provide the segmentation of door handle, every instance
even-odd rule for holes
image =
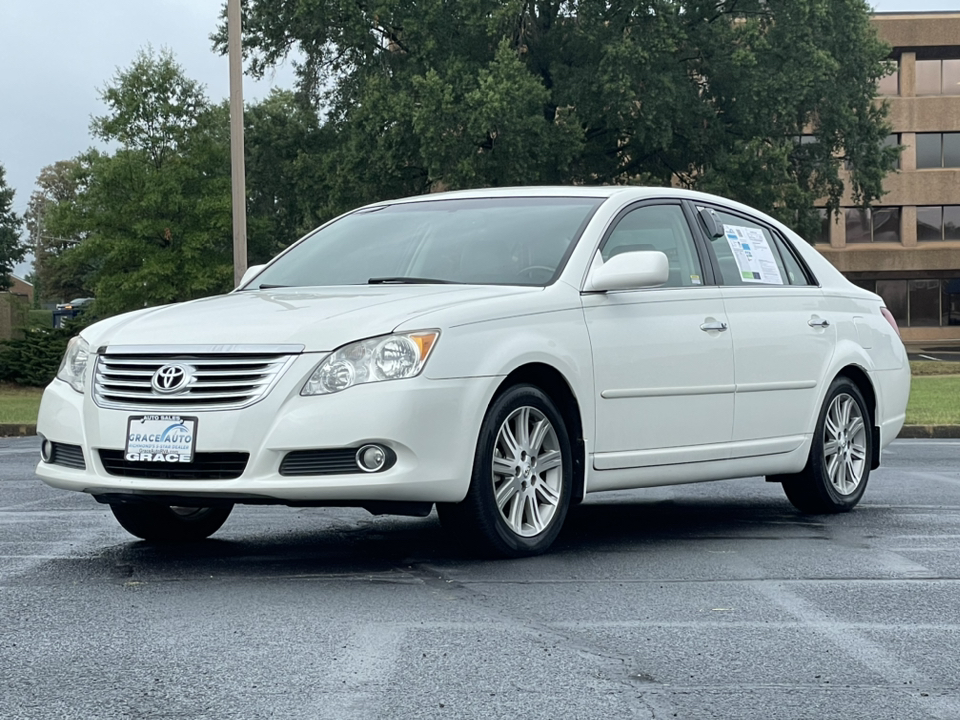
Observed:
[[[700,329],[704,331],[718,331],[722,332],[728,329],[727,323],[719,321],[708,321],[700,325]]]
[[[830,325],[829,320],[817,317],[812,317],[808,322],[809,327],[816,327],[825,328]]]

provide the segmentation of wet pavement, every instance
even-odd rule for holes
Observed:
[[[494,562],[465,558],[441,531],[434,514],[424,519],[373,517],[360,510],[239,507],[211,541],[174,547],[154,547],[131,539],[105,508],[86,496],[49,489],[33,476],[37,439],[0,439],[0,718],[713,718],[739,720],[790,718],[960,718],[960,441],[899,441],[892,445],[857,511],[843,516],[805,517],[793,511],[779,488],[758,478],[593,496],[573,512],[553,552],[534,559]]]

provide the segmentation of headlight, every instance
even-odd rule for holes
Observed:
[[[414,377],[420,373],[439,335],[439,330],[383,336],[357,342],[342,347],[329,355],[313,372],[300,393],[305,396],[336,393],[358,384]]]
[[[56,377],[66,382],[75,390],[80,393],[84,393],[84,378],[90,350],[89,344],[80,336],[74,336],[69,342]]]

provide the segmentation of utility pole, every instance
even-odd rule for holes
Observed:
[[[234,270],[234,287],[238,286],[247,268],[247,244],[246,221],[245,178],[242,76],[241,11],[240,0],[228,0],[228,43],[230,86],[231,166]]]

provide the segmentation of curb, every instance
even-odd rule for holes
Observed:
[[[37,432],[37,428],[36,424],[26,424],[4,423],[0,423],[0,437],[34,436]]]
[[[897,438],[900,439],[937,438],[935,439],[952,438],[960,438],[960,425],[904,425]]]

